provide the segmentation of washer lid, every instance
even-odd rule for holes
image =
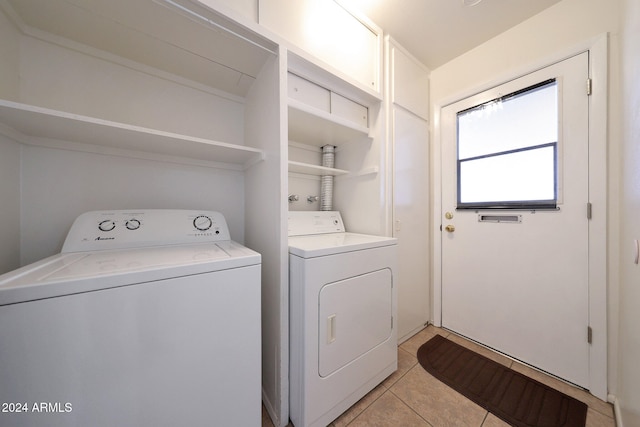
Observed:
[[[361,234],[345,232],[346,233],[337,233],[314,235],[297,236],[289,237],[289,253],[304,258],[310,258],[336,254],[353,251],[369,249],[393,245],[397,244],[397,238]]]
[[[0,305],[10,304],[79,293],[191,275],[206,273],[260,264],[261,255],[233,241],[208,243],[114,250],[107,250],[61,254],[53,256],[0,276]]]

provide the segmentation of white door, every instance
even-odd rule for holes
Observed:
[[[442,325],[447,328],[580,386],[589,388],[588,299],[588,101],[586,87],[588,75],[588,53],[584,53],[446,107],[442,115]]]
[[[394,210],[393,214],[394,226],[393,236],[398,238],[398,337],[401,342],[410,337],[423,328],[429,318],[429,209],[429,170],[423,166],[429,163],[428,122],[400,107],[393,107],[393,133],[394,163],[393,196]]]

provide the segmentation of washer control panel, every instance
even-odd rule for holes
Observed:
[[[62,253],[87,251],[106,249],[120,249],[193,243],[227,241],[231,239],[224,215],[214,211],[176,210],[113,210],[86,212],[78,217],[74,222],[68,234],[62,249]]]

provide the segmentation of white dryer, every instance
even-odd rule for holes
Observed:
[[[359,234],[346,232],[340,212],[289,212],[290,318],[290,417],[295,427],[326,426],[375,387],[397,369],[396,292],[394,281],[397,242],[395,238]]]
[[[259,426],[261,422],[261,375],[260,254],[231,241],[225,218],[215,211],[137,210],[92,212],[81,215],[72,226],[61,253],[0,276],[0,401],[8,404],[0,416],[0,424],[15,426],[191,426],[228,425]]]

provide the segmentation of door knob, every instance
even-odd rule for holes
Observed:
[[[446,231],[451,233],[455,231],[455,226],[453,225],[447,225],[445,228]]]

